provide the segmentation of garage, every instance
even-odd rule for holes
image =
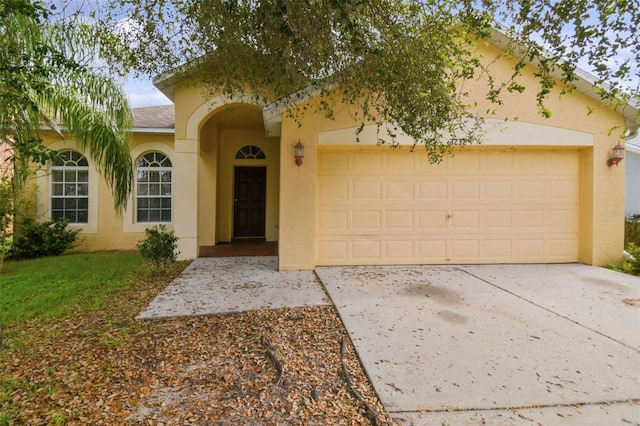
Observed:
[[[484,147],[462,150],[438,164],[430,164],[418,147],[413,154],[408,148],[364,147],[355,150],[347,147],[325,146],[318,149],[316,205],[316,265],[333,265],[484,263],[555,263],[579,261],[580,209],[580,149],[567,147],[556,148]]]

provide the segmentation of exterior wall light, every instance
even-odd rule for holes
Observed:
[[[301,142],[300,139],[295,146],[295,152],[294,156],[295,160],[295,164],[299,167],[302,163],[304,158],[304,146]]]
[[[613,153],[611,159],[610,157],[607,161],[607,165],[610,167],[615,164],[617,166],[619,162],[623,160],[624,158],[625,152],[625,148],[619,142],[617,145],[612,148]]]

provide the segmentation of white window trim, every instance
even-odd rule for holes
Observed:
[[[100,176],[96,167],[91,158],[72,141],[58,141],[48,145],[48,148],[56,151],[73,150],[78,152],[86,157],[89,167],[89,180],[88,223],[70,223],[67,228],[70,230],[80,230],[80,234],[94,234],[98,232],[99,185]],[[42,168],[37,172],[36,179],[36,205],[37,217],[50,219],[51,215],[51,162],[47,166]]]
[[[149,152],[154,151],[161,153],[168,157],[172,165],[172,207],[171,222],[136,222],[136,188],[134,187],[127,204],[127,207],[123,215],[123,233],[144,232],[146,228],[152,227],[156,225],[165,225],[168,230],[173,230],[173,226],[175,221],[175,212],[174,201],[176,192],[175,181],[175,152],[173,148],[166,144],[157,142],[147,142],[134,147],[131,151],[134,167],[134,175],[137,160],[143,155]],[[136,184],[134,177],[134,185]]]

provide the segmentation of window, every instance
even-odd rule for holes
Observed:
[[[53,161],[51,168],[51,218],[55,220],[63,218],[67,218],[70,223],[88,223],[89,189],[89,169],[87,159],[81,154],[75,151],[67,150],[58,153],[58,158]]]
[[[172,218],[172,164],[168,157],[159,152],[150,152],[139,158],[136,164],[136,214],[137,222],[171,222]]]
[[[263,151],[259,147],[251,145],[246,145],[236,152],[235,159],[267,159]]]

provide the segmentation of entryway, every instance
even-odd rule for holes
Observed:
[[[234,222],[233,227],[234,231],[233,236],[234,242],[241,240],[261,241],[265,241],[266,183],[266,167],[235,167],[234,172]]]

